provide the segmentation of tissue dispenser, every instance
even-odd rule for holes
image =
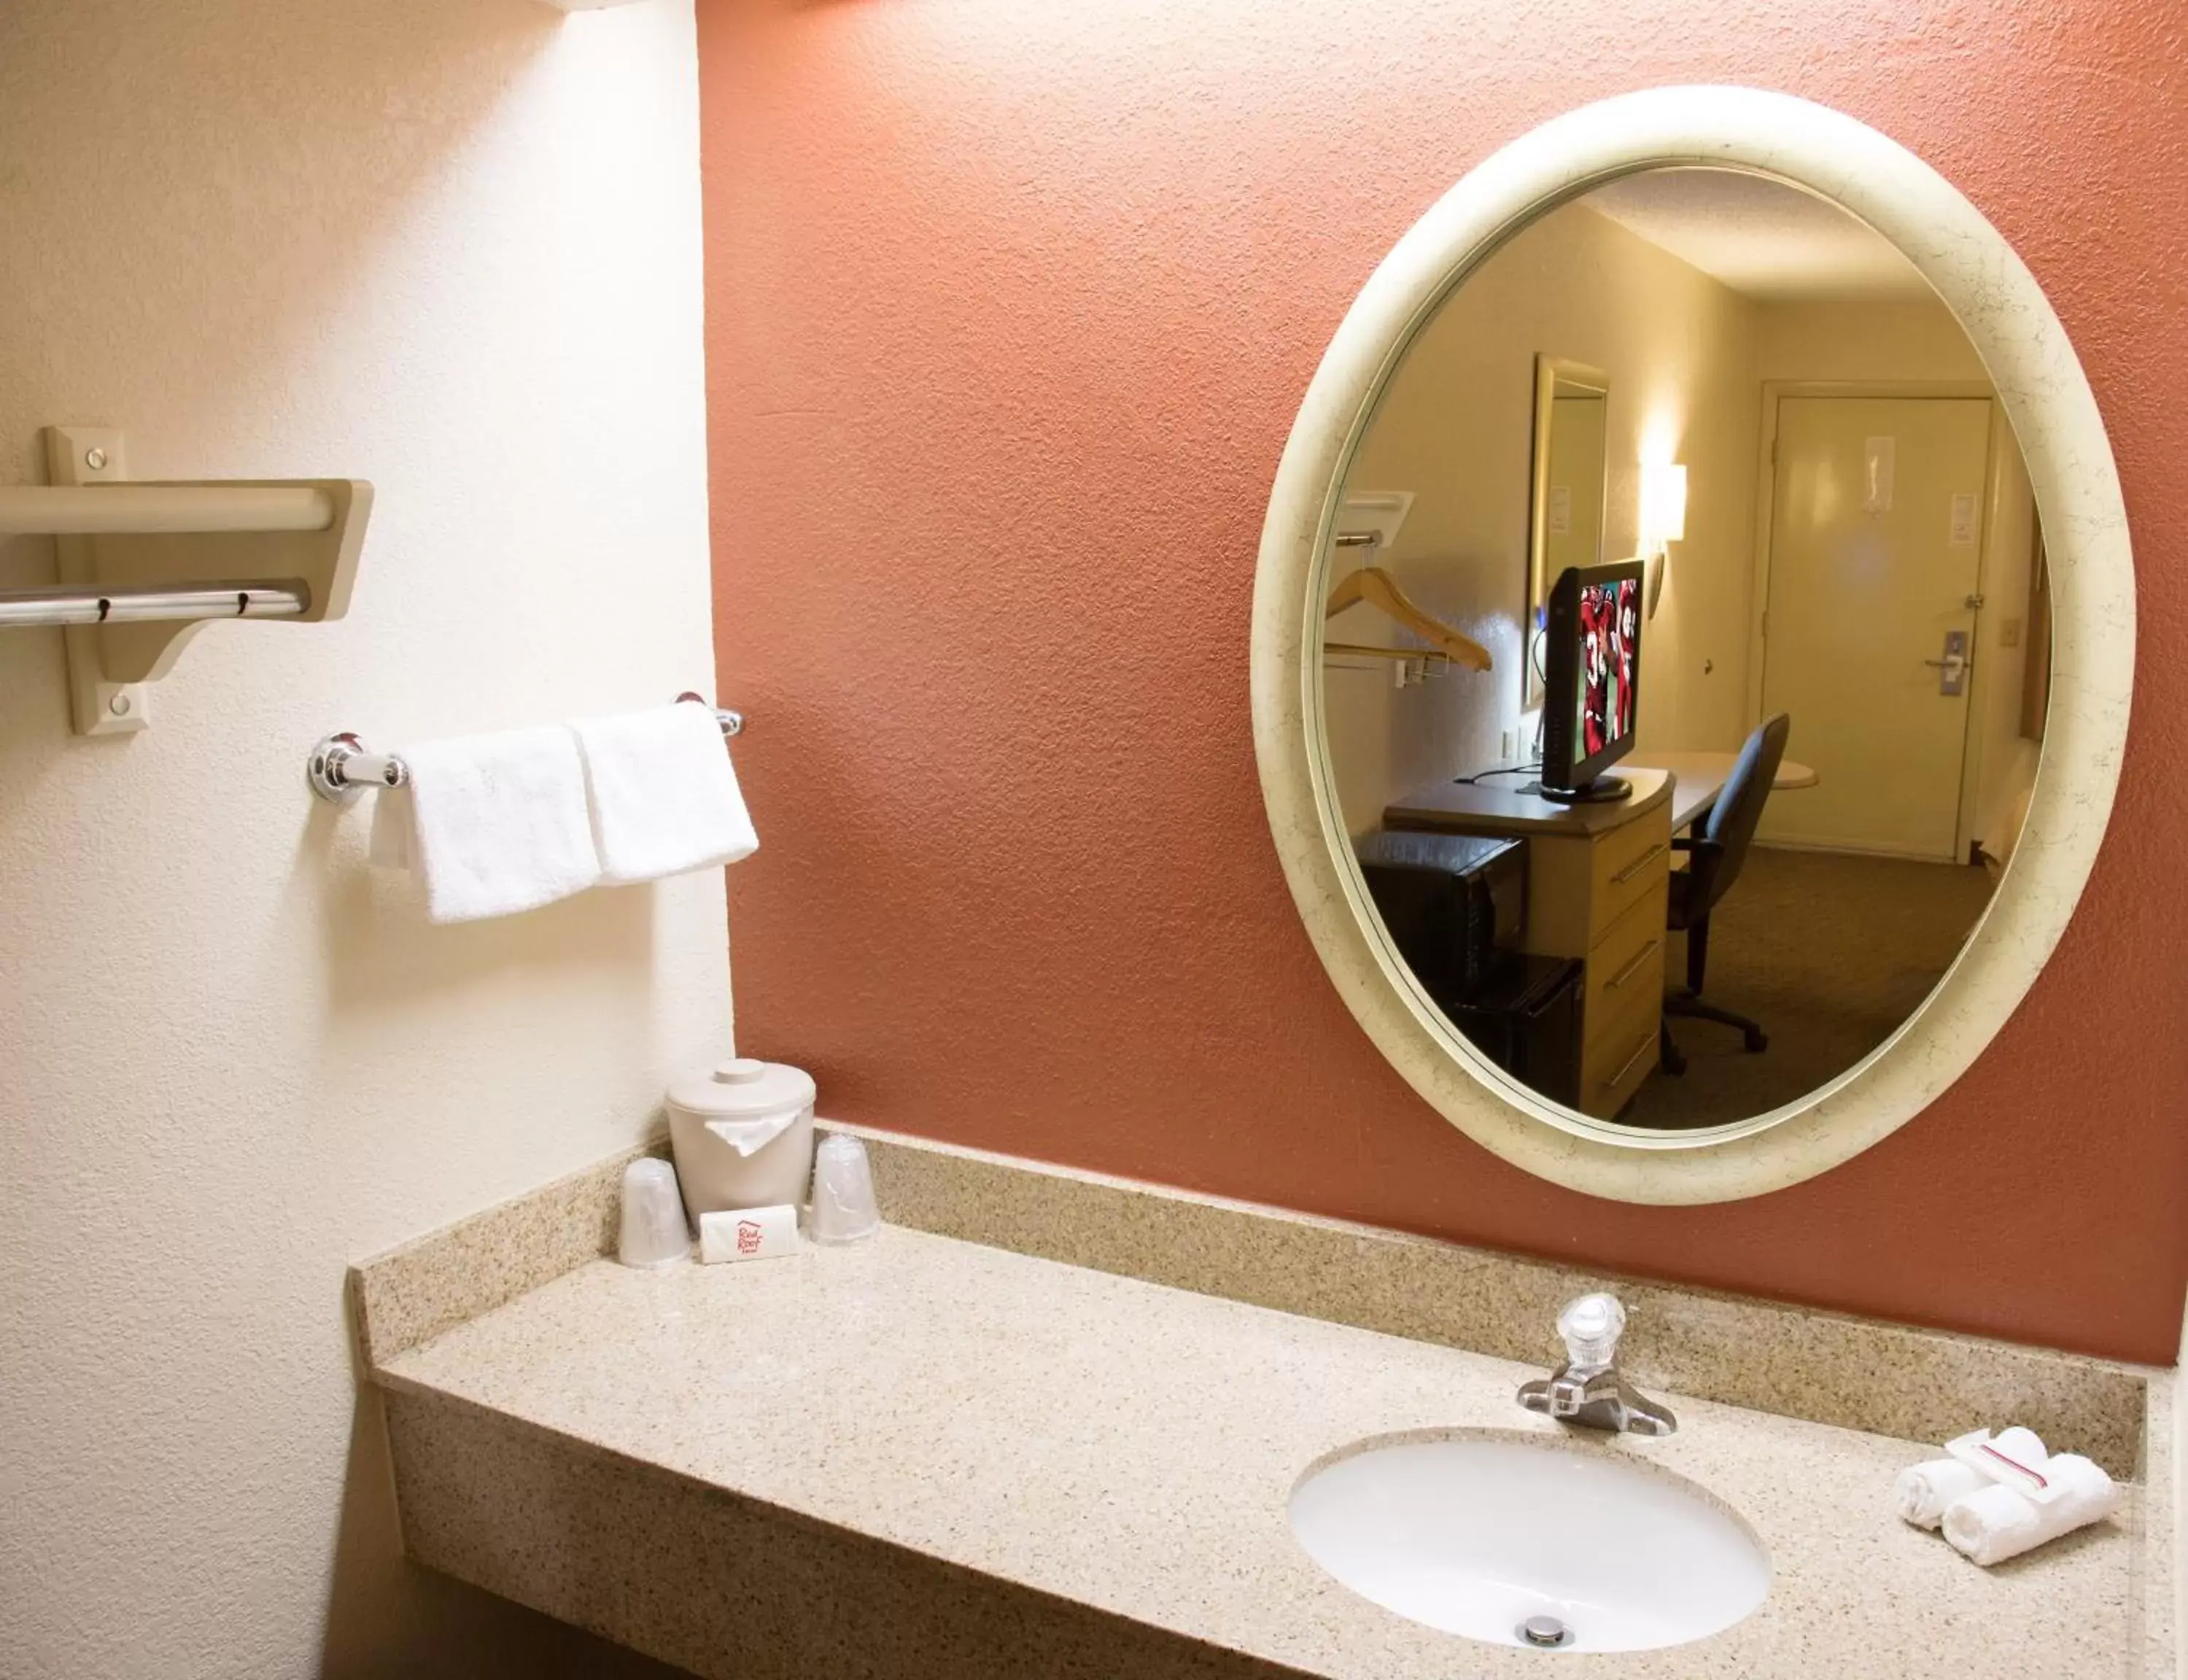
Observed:
[[[748,1058],[736,1058],[678,1080],[668,1088],[665,1100],[677,1172],[687,1209],[695,1227],[707,1213],[806,1203],[814,1155],[815,1081],[800,1068]]]

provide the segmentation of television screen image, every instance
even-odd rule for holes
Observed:
[[[1606,800],[1626,797],[1627,783],[1600,774],[1632,750],[1638,721],[1644,611],[1644,569],[1638,561],[1563,571],[1549,594],[1542,638],[1545,697],[1541,792],[1553,801]]]
[[[1631,736],[1634,724],[1640,586],[1638,579],[1622,578],[1581,586],[1577,606],[1580,671],[1575,722],[1580,758],[1591,759]]]

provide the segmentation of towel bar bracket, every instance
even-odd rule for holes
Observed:
[[[369,786],[400,787],[407,783],[409,772],[399,758],[370,753],[355,733],[341,732],[325,736],[313,747],[307,765],[307,783],[319,798],[339,804],[348,804]]]

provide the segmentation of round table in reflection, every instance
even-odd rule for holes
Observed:
[[[1694,751],[1636,754],[1635,766],[1671,771],[1682,792],[1689,797],[1679,801],[1682,807],[1693,812],[1685,820],[1689,823],[1706,815],[1740,755],[1734,752]],[[1772,785],[1774,792],[1812,788],[1819,784],[1819,774],[1808,765],[1787,758],[1781,761]],[[1695,809],[1691,798],[1697,789],[1706,789],[1707,802]]]

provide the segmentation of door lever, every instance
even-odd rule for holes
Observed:
[[[1943,696],[1956,696],[1964,693],[1967,674],[1972,665],[1968,655],[1968,634],[1960,629],[1946,632],[1942,658],[1924,661],[1925,665],[1940,670],[1939,694]]]

